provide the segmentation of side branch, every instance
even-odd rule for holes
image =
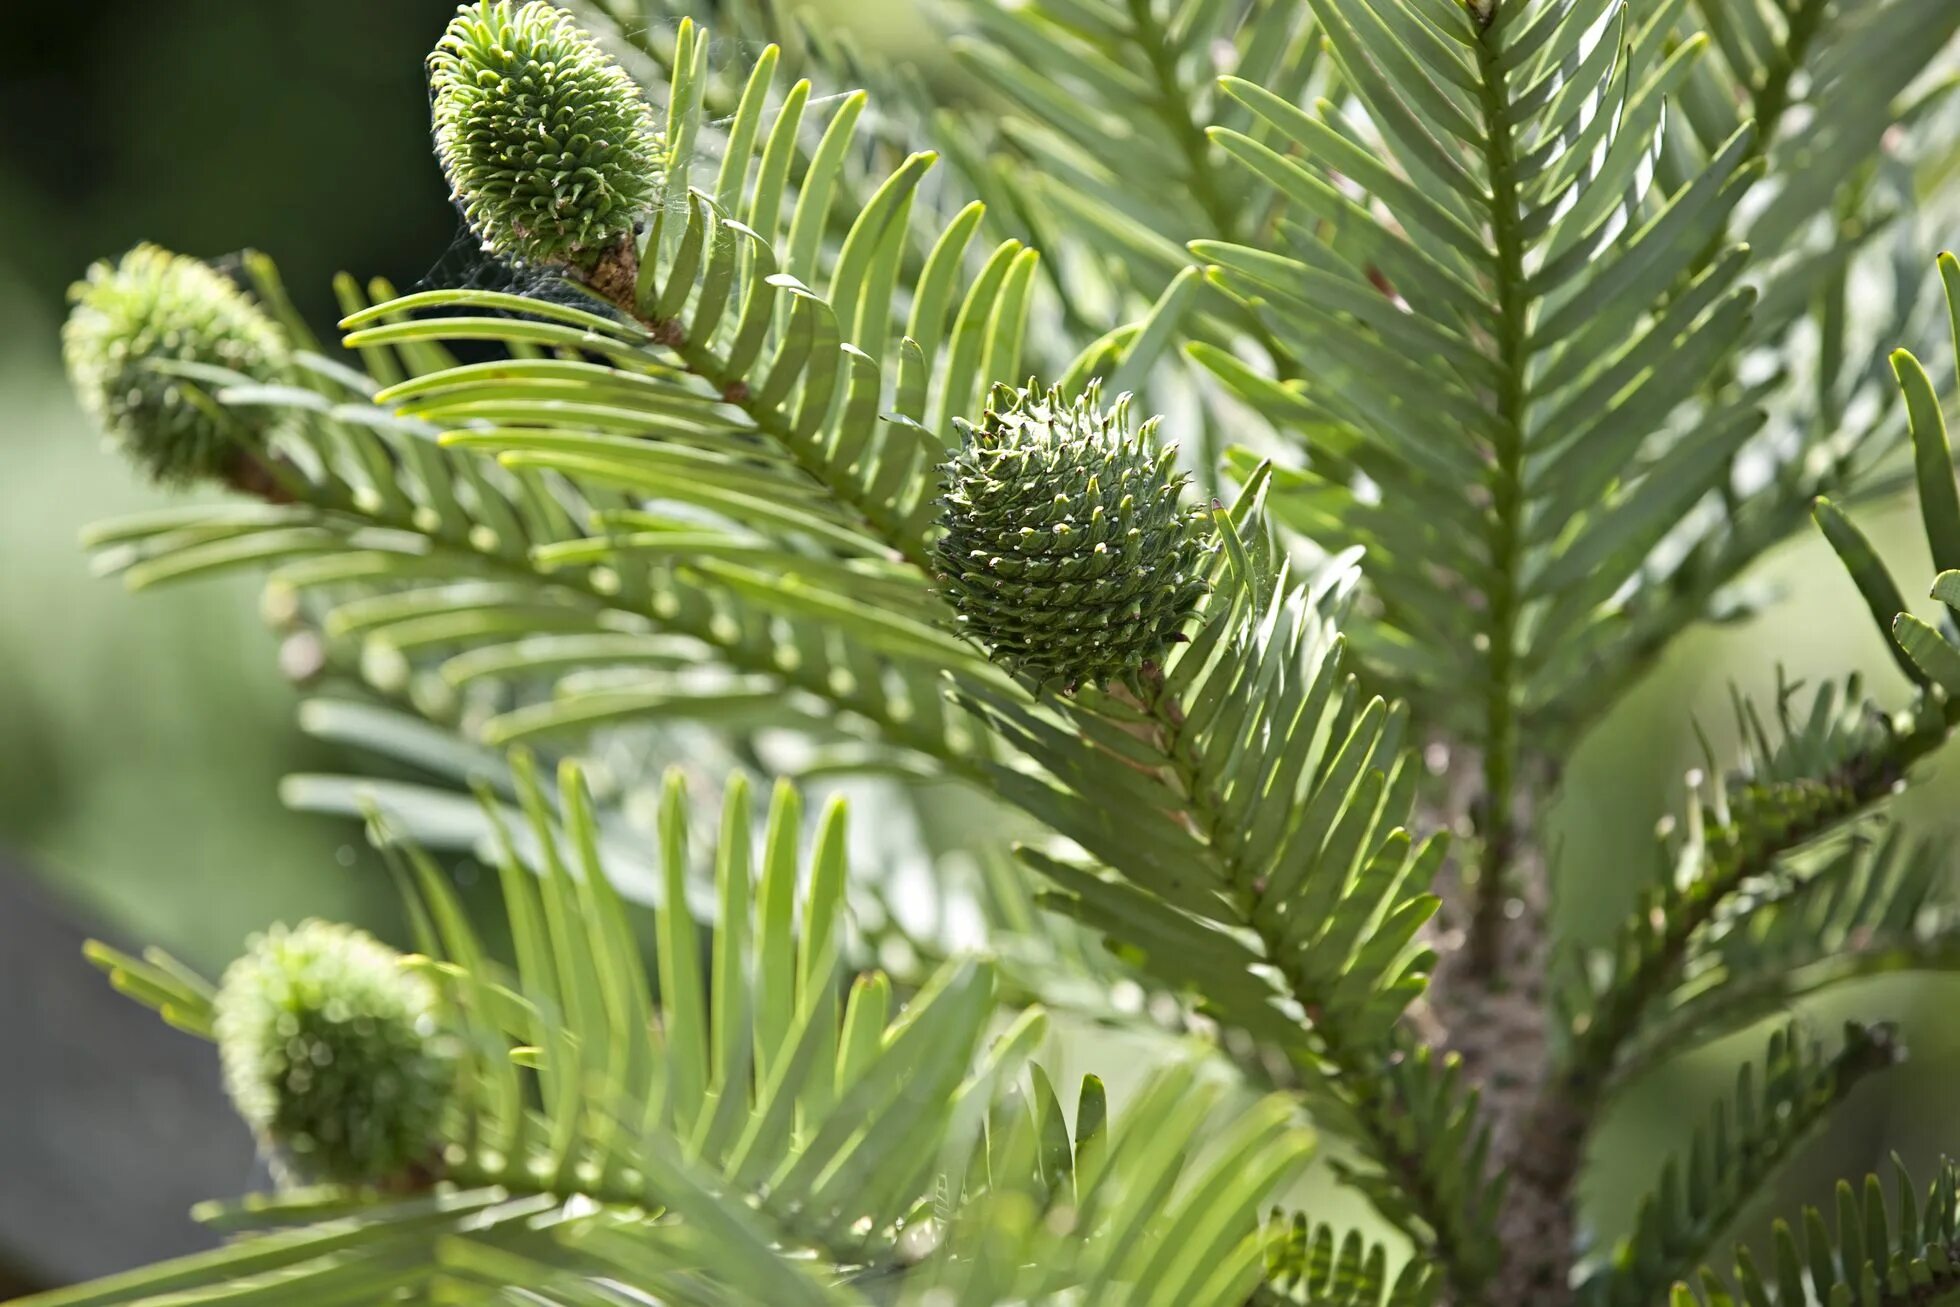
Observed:
[[[1290,998],[1310,1017],[1311,1045],[1293,1051],[1351,1115],[1367,1151],[1393,1183],[1427,1231],[1407,1230],[1418,1242],[1418,1254],[1434,1259],[1456,1302],[1477,1302],[1492,1273],[1489,1239],[1471,1223],[1463,1195],[1476,1192],[1478,1177],[1464,1174],[1460,1159],[1448,1141],[1429,1137],[1428,1116],[1411,1100],[1403,1074],[1423,1074],[1429,1055],[1396,1035],[1386,1045],[1366,1032],[1346,1028],[1322,1000],[1318,985],[1301,971],[1295,947],[1251,899],[1239,894],[1235,905],[1245,927],[1255,934]],[[1169,762],[1174,786],[1186,799],[1190,824],[1226,866],[1222,879],[1231,882],[1234,834],[1194,759],[1183,707],[1165,686],[1161,672],[1152,666],[1143,679],[1144,696],[1134,704],[1149,716],[1155,746]],[[1452,1108],[1452,1115],[1477,1112],[1475,1096]]]
[[[1698,874],[1659,909],[1660,922],[1645,913],[1625,927],[1617,951],[1639,960],[1604,994],[1583,1029],[1576,1031],[1570,1054],[1547,1081],[1524,1119],[1521,1147],[1512,1167],[1513,1185],[1547,1202],[1571,1206],[1585,1143],[1619,1067],[1620,1054],[1639,1029],[1652,1004],[1681,978],[1695,938],[1748,883],[1771,872],[1782,858],[1865,813],[1893,792],[1908,766],[1946,741],[1957,712],[1950,706],[1845,763],[1826,781],[1786,781],[1745,789],[1732,796],[1733,818],[1706,835]]]

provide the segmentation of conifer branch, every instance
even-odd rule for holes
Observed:
[[[1441,1276],[1461,1302],[1476,1302],[1490,1277],[1493,1252],[1490,1229],[1478,1226],[1477,1167],[1430,1130],[1424,1116],[1411,1110],[1404,1076],[1426,1076],[1427,1066],[1403,1040],[1384,1047],[1377,1030],[1349,1025],[1316,980],[1300,971],[1298,950],[1249,899],[1239,905],[1240,926],[1256,935],[1285,981],[1285,994],[1306,1014],[1310,1073],[1325,1077],[1324,1089],[1354,1115],[1365,1151],[1395,1183],[1419,1225],[1398,1222],[1439,1269]],[[1141,702],[1156,734],[1158,751],[1170,762],[1176,789],[1188,797],[1190,812],[1208,848],[1217,850],[1221,863],[1217,876],[1222,882],[1257,883],[1259,867],[1236,862],[1239,830],[1216,803],[1200,766],[1205,753],[1186,737],[1187,714],[1156,673],[1145,677]]]
[[[1960,724],[1960,503],[1940,395],[1912,353],[1854,355],[1871,335],[1923,345],[1903,278],[1889,324],[1846,312],[1872,234],[1929,196],[1914,168],[1940,95],[1910,89],[1960,30],[1952,0],[1616,0],[969,0],[957,53],[1013,110],[967,128],[964,105],[883,117],[780,74],[850,75],[844,43],[798,28],[785,55],[771,2],[722,0],[753,60],[731,76],[696,23],[587,0],[655,69],[664,116],[607,51],[546,0],[463,4],[430,58],[436,149],[463,214],[487,249],[592,295],[592,306],[483,290],[337,286],[363,372],[323,357],[263,259],[244,262],[258,299],[201,263],[144,247],[77,285],[64,350],[84,405],[145,475],[245,497],[106,524],[87,543],[132,588],[269,566],[272,619],[321,642],[308,671],[354,665],[385,702],[310,704],[302,724],[477,787],[480,806],[428,784],[301,779],[290,801],[364,817],[406,897],[413,956],[326,923],[268,932],[215,988],[161,954],[90,950],[116,987],[220,1048],[235,1104],[290,1180],[328,1181],[211,1210],[230,1247],[45,1298],[41,1306],[202,1297],[779,1303],[807,1307],[1074,1300],[1202,1307],[1615,1307],[1940,1302],[1960,1291],[1956,1172],[1888,1203],[1875,1178],[1775,1233],[1772,1275],[1738,1253],[1739,1294],[1696,1262],[1861,1077],[1898,1057],[1888,1027],[1856,1026],[1830,1057],[1783,1033],[1708,1128],[1684,1139],[1618,1254],[1581,1270],[1583,1147],[1615,1091],[1665,1058],[1842,977],[1960,960],[1935,851],[1868,835],[1871,816]],[[1545,927],[1531,819],[1577,735],[1822,491],[1864,494],[1903,430],[1944,615],[1923,619],[1852,519],[1822,499],[1812,509],[1914,697],[1882,715],[1849,682],[1763,716],[1738,699],[1744,762],[1696,787],[1638,912],[1572,977]],[[840,798],[804,853],[800,801],[786,784],[759,824],[738,774],[706,848],[688,831],[688,774],[632,775],[641,750],[746,766],[961,779],[1025,826],[1010,911],[982,906],[990,956],[932,938],[891,976],[851,968],[912,928],[885,921],[850,939],[851,872]],[[1116,1118],[1090,1076],[1070,1113],[1032,1057],[1045,1020],[995,974],[1016,965],[1126,1028],[1199,1027],[1209,1047],[1150,1075]],[[1305,1156],[1302,1113],[1355,1146],[1334,1171],[1411,1239],[1415,1262],[1391,1282],[1384,1250],[1294,1218],[1258,1219]],[[513,959],[491,960],[445,873],[382,817],[385,799],[446,847],[474,846],[496,873]],[[1205,504],[1164,431],[1210,446],[1245,411],[1270,424],[1228,457],[1243,493]],[[529,756],[480,746],[537,736],[593,739],[622,793],[599,810],[575,745],[550,791]],[[1448,844],[1408,829],[1434,808],[1476,837],[1464,909],[1433,923]],[[1283,1090],[1220,1120],[1223,1062],[1266,1069]],[[945,837],[935,820],[877,845],[931,875]],[[974,244],[989,216],[960,185],[1051,248]],[[610,841],[644,812],[654,868]],[[922,120],[956,166],[948,187],[906,119]],[[1815,367],[1808,386],[1752,363],[1773,353]],[[1960,346],[1960,261],[1939,261]],[[1910,267],[1914,223],[1894,224],[1892,257]],[[1117,391],[1165,397],[1162,420]],[[1123,1012],[1133,978],[1154,1011]]]
[[[1485,729],[1481,743],[1484,784],[1474,809],[1481,841],[1469,942],[1472,973],[1493,987],[1505,982],[1497,973],[1508,890],[1504,882],[1521,833],[1515,829],[1512,808],[1519,752],[1516,673],[1523,502],[1525,373],[1528,360],[1523,255],[1517,230],[1518,203],[1514,184],[1508,78],[1488,37],[1496,4],[1481,16],[1476,55],[1493,255],[1497,376],[1494,412],[1488,551],[1492,579],[1482,636],[1485,656]]]

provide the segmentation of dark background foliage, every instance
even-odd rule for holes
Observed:
[[[342,267],[413,283],[441,257],[458,231],[428,147],[422,56],[452,7],[437,0],[264,4],[122,2],[20,6],[9,17],[9,39],[0,52],[0,166],[7,180],[0,206],[11,239],[5,256],[34,299],[55,299],[85,262],[143,239],[212,256],[253,244],[277,256],[295,287],[320,288]]]
[[[84,933],[161,944],[212,971],[263,923],[320,913],[396,932],[390,892],[343,823],[285,813],[275,794],[279,775],[351,763],[300,732],[248,579],[135,600],[88,578],[74,535],[83,522],[156,501],[98,449],[60,380],[57,334],[66,286],[91,261],[145,239],[214,259],[250,244],[275,256],[300,302],[325,330],[334,316],[326,287],[341,268],[411,287],[479,274],[429,149],[422,58],[452,7],[443,0],[255,5],[232,0],[10,5],[0,68],[0,424],[7,460],[0,496],[0,1047],[0,1291],[108,1271],[169,1252],[199,1237],[183,1213],[191,1197],[237,1190],[251,1178],[250,1146],[219,1100],[210,1051],[113,999],[75,951]],[[1638,863],[1693,751],[1695,716],[1721,731],[1730,676],[1763,694],[1779,657],[1797,676],[1831,674],[1859,662],[1887,689],[1892,673],[1829,552],[1809,539],[1772,558],[1760,577],[1787,587],[1785,603],[1746,629],[1694,633],[1589,742],[1567,777],[1569,798],[1550,817],[1570,939],[1597,937],[1630,895],[1606,870]],[[1752,1220],[1819,1196],[1825,1177],[1877,1166],[1891,1148],[1921,1157],[1956,1143],[1940,1126],[1960,1045],[1944,1012],[1956,981],[1881,981],[1837,996],[1828,1014],[1903,1014],[1916,1063],[1862,1090],[1836,1131]],[[1686,1074],[1635,1095],[1607,1133],[1592,1201],[1611,1229],[1718,1085]],[[1955,787],[1937,782],[1909,798],[1920,831],[1950,826]],[[1922,575],[1926,561],[1899,547],[1904,575]],[[1882,541],[1913,538],[1876,520]]]
[[[222,585],[158,603],[131,600],[88,578],[74,539],[80,523],[149,501],[88,433],[60,383],[57,333],[67,285],[92,261],[146,239],[213,259],[250,245],[271,252],[322,329],[333,321],[329,279],[343,267],[414,286],[454,256],[460,229],[428,147],[422,55],[452,8],[441,0],[255,5],[229,0],[9,5],[0,66],[0,412],[11,469],[0,484],[0,914],[0,1040],[13,1049],[0,1073],[0,1295],[173,1254],[202,1237],[186,1215],[190,1202],[252,1181],[252,1147],[223,1104],[209,1049],[169,1032],[107,991],[77,952],[84,934],[169,945],[213,970],[265,921],[314,913],[348,915],[392,934],[394,910],[383,879],[355,853],[356,831],[282,811],[274,787],[280,774],[347,764],[293,726],[293,692],[277,676],[274,641],[254,616],[253,584]]]

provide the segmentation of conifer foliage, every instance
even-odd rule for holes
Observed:
[[[290,777],[288,802],[360,820],[405,894],[409,952],[325,922],[270,928],[215,987],[166,955],[89,949],[114,986],[217,1047],[235,1103],[275,1163],[276,1188],[201,1208],[223,1246],[33,1303],[1076,1304],[1526,1307],[1960,1303],[1954,1170],[1936,1158],[1840,1187],[1834,1220],[1805,1208],[1753,1252],[1733,1241],[1814,1132],[1904,1055],[1904,1035],[1876,1019],[1814,1032],[1797,1001],[1849,978],[1960,960],[1945,849],[1883,824],[1887,804],[1960,722],[1960,491],[1944,420],[1960,326],[1960,265],[1922,242],[1960,196],[1946,58],[1960,24],[1950,0],[951,0],[941,15],[974,82],[941,90],[769,5],[727,0],[721,44],[679,2],[463,5],[430,56],[435,148],[475,237],[533,278],[534,294],[339,280],[340,340],[317,340],[263,255],[217,268],[145,245],[80,282],[64,343],[80,399],[142,475],[225,493],[91,530],[96,565],[136,587],[263,568],[272,613],[325,650],[304,726],[392,760],[391,779]],[[1855,679],[1736,706],[1738,756],[1711,753],[1642,873],[1636,909],[1606,942],[1549,939],[1535,814],[1581,734],[1687,627],[1746,608],[1745,568],[1815,516],[1909,686],[1879,703]],[[1580,1201],[1587,1142],[1621,1087],[1773,1015],[1778,1028],[1672,1151],[1626,1232],[1598,1228]],[[1897,581],[1844,505],[1909,490],[1937,575]],[[1317,1138],[1379,1220],[1336,1231],[1295,1209]],[[1117,1026],[1144,1051],[1064,1085],[1055,1070],[1083,1029]],[[465,855],[493,868],[504,920],[473,922],[450,877]]]

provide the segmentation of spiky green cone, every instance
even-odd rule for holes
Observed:
[[[252,411],[223,409],[210,397],[205,383],[163,370],[173,364],[220,367],[258,381],[274,381],[284,371],[288,353],[282,332],[235,283],[200,261],[143,243],[115,262],[99,261],[70,289],[71,311],[62,332],[65,362],[79,401],[112,443],[154,482],[179,486],[209,478],[232,480],[240,473],[240,455],[263,452],[273,420]]]
[[[300,1182],[395,1184],[414,1178],[435,1156],[441,1118],[453,1084],[453,1058],[438,1020],[437,995],[425,978],[401,968],[401,956],[358,929],[311,919],[290,930],[278,926],[252,940],[249,950],[227,969],[216,1000],[214,1025],[228,1092],[240,1114]]]
[[[659,187],[660,144],[651,111],[631,78],[564,12],[538,0],[517,7],[501,0],[462,6],[429,58],[435,140],[442,165],[471,227],[490,249],[509,258],[540,264],[588,269],[631,234],[637,219],[650,207]]]
[[[1002,664],[1042,686],[1069,689],[1134,678],[1145,665],[1161,661],[1208,587],[1203,577],[1213,542],[1205,515],[1180,505],[1187,478],[1174,469],[1175,447],[1155,444],[1156,418],[1131,429],[1127,395],[1105,412],[1094,389],[1071,404],[1060,393],[997,387],[980,424],[959,423],[963,446],[944,468],[943,535],[935,549],[944,587],[962,628]]]

